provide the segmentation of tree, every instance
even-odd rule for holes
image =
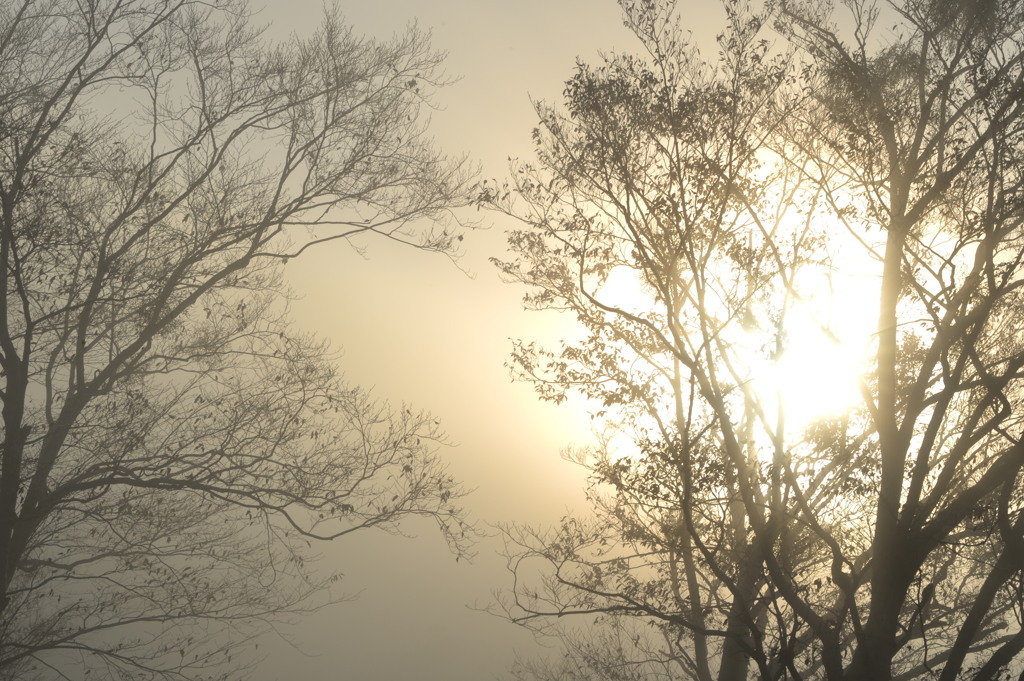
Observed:
[[[369,527],[393,531],[410,515],[434,519],[457,557],[466,555],[473,535],[457,502],[465,491],[448,475],[433,446],[444,437],[429,414],[389,408],[341,380],[327,345],[290,328],[281,268],[308,246],[333,239],[386,238],[453,257],[460,240],[451,210],[466,202],[466,165],[433,151],[420,111],[446,81],[426,36],[414,28],[386,43],[362,39],[329,13],[314,37],[271,46],[251,24],[248,6],[237,0],[112,1],[25,0],[0,6],[0,306],[3,443],[0,471],[0,677],[24,679],[83,670],[116,679],[230,677],[254,661],[242,649],[281,618],[342,598],[329,590],[338,574],[314,568],[313,540],[333,539]]]
[[[1021,428],[1021,189],[1024,15],[1018,3],[901,1],[883,7],[851,0],[840,23],[819,3],[769,3],[760,13],[728,0],[717,61],[707,61],[685,38],[671,2],[621,2],[647,59],[615,54],[597,69],[581,63],[566,89],[566,113],[539,104],[538,163],[516,165],[510,183],[477,198],[527,223],[509,236],[516,260],[497,264],[509,279],[530,285],[527,306],[570,310],[587,330],[583,342],[552,351],[517,342],[512,370],[556,403],[575,388],[595,401],[616,431],[579,460],[591,469],[595,519],[566,518],[556,529],[505,528],[515,586],[502,605],[512,620],[549,632],[554,617],[572,614],[648,623],[658,635],[637,635],[632,652],[596,645],[613,664],[580,666],[578,678],[630,678],[626,670],[663,661],[670,678],[993,679],[1021,672],[1023,643],[1021,590],[1024,553]],[[864,348],[858,398],[843,409],[798,422],[798,399],[773,372],[792,369],[802,336],[856,349],[856,336],[838,309],[843,278],[863,276],[857,298],[873,297],[875,315]],[[534,670],[538,678],[559,678],[557,666]],[[567,650],[578,660],[584,647],[570,640]]]

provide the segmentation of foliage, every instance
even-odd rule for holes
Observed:
[[[584,341],[554,351],[519,342],[513,352],[513,374],[535,384],[541,397],[558,402],[575,388],[594,401],[615,432],[580,460],[591,469],[595,520],[568,519],[551,531],[506,527],[509,563],[517,581],[502,606],[512,620],[548,633],[559,629],[552,618],[571,614],[602,616],[621,631],[645,623],[648,631],[627,651],[567,638],[567,659],[585,660],[584,651],[606,651],[602,664],[580,663],[572,676],[557,664],[532,668],[535,678],[630,679],[635,671],[690,679],[997,679],[1024,667],[1020,591],[1024,561],[1021,419],[1021,189],[1024,64],[1024,12],[1016,2],[850,2],[835,12],[820,3],[767,3],[761,11],[727,0],[717,60],[709,60],[687,42],[671,1],[639,0],[620,4],[647,57],[609,56],[600,67],[581,64],[565,89],[565,111],[540,103],[536,164],[514,164],[508,186],[481,193],[478,200],[527,223],[508,237],[517,259],[496,262],[506,278],[529,285],[528,306],[571,311],[587,331]],[[859,276],[857,301],[874,300],[861,366],[859,401],[809,420],[799,419],[798,398],[769,379],[774,369],[790,366],[804,335],[856,349],[841,288]],[[822,400],[836,386],[817,385]]]
[[[393,531],[410,515],[434,519],[456,555],[466,555],[471,535],[457,501],[465,492],[446,472],[433,447],[444,437],[430,415],[385,406],[343,381],[325,344],[291,329],[281,271],[287,261],[317,242],[374,235],[453,256],[459,242],[449,210],[466,202],[465,166],[432,150],[419,112],[444,82],[439,55],[415,28],[385,44],[361,39],[330,13],[314,37],[271,46],[251,24],[243,2],[27,0],[0,5],[0,306],[3,444],[0,474],[0,676],[20,679],[77,672],[133,679],[234,677],[256,661],[244,649],[278,620],[342,598],[329,587],[341,575],[314,567],[313,539],[333,539],[371,526]]]

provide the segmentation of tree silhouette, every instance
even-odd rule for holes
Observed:
[[[527,306],[569,310],[588,332],[582,342],[553,351],[518,342],[512,371],[556,403],[574,388],[599,403],[614,432],[577,458],[592,471],[595,519],[568,518],[551,531],[506,527],[509,563],[517,581],[502,603],[507,617],[543,631],[556,631],[555,616],[587,615],[631,633],[632,645],[617,647],[567,639],[568,666],[524,665],[520,678],[623,678],[770,679],[994,679],[1021,672],[1021,587],[1024,562],[1020,445],[1021,331],[1021,176],[1024,13],[1016,2],[894,1],[883,7],[852,1],[836,14],[816,3],[770,3],[760,12],[728,0],[717,60],[709,61],[689,43],[670,2],[621,2],[647,57],[609,56],[599,68],[581,64],[566,88],[566,112],[538,103],[537,164],[516,164],[510,184],[481,193],[479,200],[528,223],[509,237],[516,260],[497,263],[507,278],[528,284]],[[839,287],[851,275],[861,276],[857,298],[873,301],[874,316],[863,358],[858,401],[805,422],[795,420],[797,397],[768,379],[774,367],[790,367],[801,335],[852,347],[857,339],[845,330]],[[615,280],[631,282],[639,294],[625,299]]]
[[[458,557],[466,553],[471,536],[457,501],[463,493],[433,449],[443,435],[430,415],[385,406],[341,380],[326,344],[290,328],[281,268],[311,244],[367,235],[453,256],[458,239],[449,210],[466,202],[466,171],[431,148],[420,112],[444,81],[441,60],[415,28],[385,44],[360,38],[330,13],[313,38],[272,46],[252,26],[245,2],[26,0],[0,6],[0,277],[3,447],[0,482],[0,676],[18,679],[77,673],[132,679],[236,676],[255,660],[240,650],[280,618],[343,598],[329,589],[337,573],[313,569],[312,539],[333,539],[371,526],[393,531],[408,516],[432,517]]]

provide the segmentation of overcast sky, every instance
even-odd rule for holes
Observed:
[[[454,445],[445,451],[454,475],[476,491],[465,503],[480,524],[515,521],[551,525],[568,511],[585,512],[582,471],[560,459],[559,450],[569,444],[588,444],[587,405],[577,399],[559,407],[538,403],[530,386],[511,383],[504,364],[513,338],[551,340],[574,333],[571,322],[553,315],[522,312],[522,288],[501,283],[487,258],[504,254],[504,231],[515,226],[485,214],[486,231],[466,235],[461,265],[476,276],[470,278],[444,259],[372,242],[365,259],[342,244],[331,244],[288,264],[290,281],[302,298],[292,307],[299,327],[327,337],[344,352],[342,363],[349,379],[388,400],[430,410],[441,419]],[[539,650],[530,635],[511,624],[467,607],[488,605],[493,591],[510,585],[496,539],[483,543],[473,564],[456,563],[430,525],[408,527],[417,537],[410,539],[371,533],[349,537],[324,549],[324,563],[345,573],[343,585],[359,599],[326,609],[286,630],[311,658],[277,641],[260,642],[268,657],[254,681],[341,679],[347,681],[482,681],[502,677],[518,651],[529,657]],[[462,81],[440,92],[432,126],[439,146],[453,154],[465,153],[482,165],[484,177],[503,178],[509,156],[529,157],[534,116],[529,97],[557,101],[577,59],[598,62],[598,52],[636,52],[638,43],[624,27],[615,0],[339,0],[340,10],[359,33],[385,39],[415,20],[433,33],[434,47],[449,52],[446,71]],[[310,34],[323,14],[321,0],[270,0],[259,19],[272,23],[272,35]],[[680,1],[695,33],[704,34],[718,4]]]

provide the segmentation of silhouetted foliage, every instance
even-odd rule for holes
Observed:
[[[518,342],[513,353],[513,375],[536,384],[540,397],[559,402],[574,388],[598,403],[612,430],[592,451],[575,456],[592,472],[593,519],[567,518],[553,530],[506,527],[509,563],[517,581],[501,605],[513,621],[555,634],[564,615],[594,616],[611,628],[566,637],[564,663],[520,665],[519,678],[761,680],[1001,679],[1021,672],[1024,545],[1021,424],[1024,354],[1022,316],[1024,117],[1024,11],[1017,2],[852,1],[834,12],[823,3],[768,2],[761,11],[727,0],[717,59],[708,60],[689,43],[672,1],[620,2],[647,56],[610,55],[601,66],[580,65],[565,89],[565,110],[538,104],[537,163],[513,165],[510,184],[480,193],[478,200],[528,223],[508,238],[517,259],[497,264],[507,278],[529,285],[528,307],[571,311],[588,332],[582,341],[553,351]],[[795,426],[795,400],[766,380],[804,333],[853,346],[840,281],[859,276],[855,301],[874,300],[859,382],[860,400]],[[811,387],[824,398],[835,386]],[[623,280],[636,289],[624,299]]]
[[[311,244],[366,235],[400,240],[420,249],[454,255],[457,238],[449,210],[466,202],[466,172],[431,148],[420,111],[444,82],[441,60],[415,28],[385,44],[359,38],[330,13],[312,38],[271,45],[252,26],[245,2],[178,0],[24,0],[0,5],[0,352],[3,441],[0,493],[0,677],[22,679],[81,674],[123,679],[234,677],[255,661],[245,650],[277,620],[344,598],[330,589],[339,573],[315,567],[312,540],[333,539],[371,526],[393,531],[410,515],[433,518],[458,556],[470,545],[464,515],[456,505],[464,490],[448,475],[433,448],[443,436],[430,415],[389,408],[341,380],[326,344],[291,329],[282,277],[284,264]]]

